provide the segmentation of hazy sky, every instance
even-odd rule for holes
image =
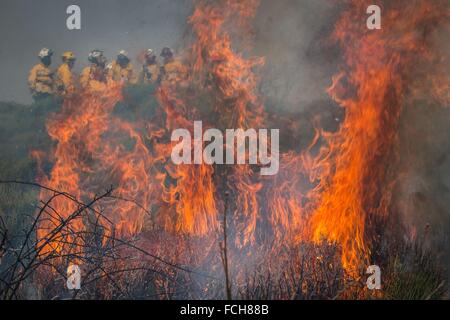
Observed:
[[[120,49],[127,49],[134,59],[142,48],[154,48],[158,50],[165,46],[176,47],[184,33],[186,29],[186,21],[192,10],[192,0],[186,0],[29,0],[0,0],[0,37],[1,41],[0,52],[0,101],[13,101],[27,103],[31,101],[26,82],[29,70],[38,61],[37,54],[43,46],[52,48],[55,52],[53,67],[60,63],[60,56],[63,51],[68,50],[74,51],[78,58],[76,70],[78,71],[87,64],[87,56],[90,50],[96,48],[105,50],[107,57],[112,59]],[[82,12],[82,31],[69,31],[66,27],[66,8],[72,4],[80,5]]]

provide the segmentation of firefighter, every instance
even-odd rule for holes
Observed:
[[[164,63],[161,69],[162,77],[162,85],[171,85],[176,83],[181,80],[181,81],[187,79],[187,71],[186,67],[182,64],[180,60],[175,59],[173,52],[169,47],[164,47],[160,55],[164,59],[163,63]]]
[[[51,97],[55,94],[56,88],[56,83],[54,77],[54,72],[50,68],[52,60],[53,51],[47,48],[43,48],[39,53],[38,56],[40,60],[40,63],[36,65],[31,69],[28,80],[28,84],[34,100],[36,101]]]
[[[128,56],[128,53],[124,50],[119,52],[116,60],[112,63],[111,70],[111,77],[113,81],[122,82],[131,84],[135,84],[137,81],[133,67]]]
[[[145,63],[144,63],[142,72],[140,78],[141,82],[145,84],[155,83],[159,83],[161,79],[160,78],[160,67],[156,59],[158,59],[157,58],[152,49],[147,49],[145,56]]]
[[[94,50],[90,52],[88,59],[91,65],[83,69],[81,74],[80,81],[81,87],[85,89],[99,90],[103,90],[108,81],[108,75],[107,60],[103,53],[103,51],[99,50]]]
[[[60,66],[57,71],[57,75],[61,90],[59,91],[62,96],[69,96],[74,94],[75,90],[75,85],[74,76],[72,71],[75,64],[76,59],[74,53],[70,51],[66,51],[68,52],[63,53],[62,58],[63,63]]]

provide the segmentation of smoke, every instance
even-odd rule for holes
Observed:
[[[264,100],[265,106],[270,114],[280,114],[279,120],[269,124],[278,127],[282,127],[280,140],[285,149],[298,150],[306,148],[311,142],[315,134],[314,126],[318,124],[327,131],[335,131],[343,117],[344,111],[327,95],[326,90],[331,84],[332,76],[337,73],[340,59],[339,48],[330,44],[329,39],[341,11],[339,6],[327,0],[284,0],[278,1],[262,0],[253,24],[254,31],[252,55],[264,57],[265,64],[261,71],[260,94]]]
[[[411,236],[423,236],[429,227],[432,232],[428,235],[435,239],[441,237],[450,231],[450,214],[448,206],[450,202],[450,130],[448,123],[450,116],[450,109],[422,102],[406,109],[401,120],[401,138],[400,153],[402,170],[399,197],[400,210],[403,220],[412,232]]]
[[[441,253],[450,275],[450,243],[449,239],[450,229],[450,129],[450,102],[448,88],[448,70],[444,72],[443,77],[438,77],[437,72],[443,71],[433,65],[426,64],[418,66],[413,81],[420,92],[418,97],[405,107],[400,123],[399,133],[400,137],[400,146],[399,150],[400,160],[399,184],[396,199],[397,209],[408,233],[404,236],[410,239],[424,241],[427,246]],[[448,23],[427,39],[432,44],[430,49],[448,63],[450,56],[450,40],[448,31],[450,27]],[[435,79],[443,90],[437,100],[433,94],[434,89],[430,87],[430,79]]]
[[[329,99],[325,91],[331,82],[331,76],[335,73],[338,55],[326,44],[327,38],[334,26],[338,10],[330,1],[322,0],[307,0],[299,1],[293,0],[271,1],[266,0],[261,3],[255,23],[255,54],[265,57],[266,61],[262,86],[262,92],[268,100],[268,104],[275,109],[299,112],[304,110],[313,102]]]

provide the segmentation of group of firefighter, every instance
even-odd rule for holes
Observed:
[[[166,47],[162,49],[160,56],[163,60],[161,65],[158,61],[157,56],[152,49],[146,49],[144,63],[140,72],[135,71],[128,53],[124,50],[120,51],[114,61],[109,64],[102,50],[93,50],[89,53],[88,60],[91,64],[84,68],[78,77],[73,71],[76,59],[73,52],[69,51],[62,54],[62,63],[55,71],[51,69],[53,51],[47,48],[43,48],[38,55],[40,62],[31,69],[28,80],[28,84],[34,99],[38,100],[50,97],[60,97],[64,98],[72,95],[76,92],[77,88],[96,90],[101,90],[110,81],[121,82],[127,84],[168,84],[176,82],[179,79],[186,76],[186,68],[179,59],[175,58],[173,51],[170,48]]]

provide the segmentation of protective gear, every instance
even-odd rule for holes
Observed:
[[[168,58],[172,58],[174,54],[173,55],[173,50],[168,47],[164,47],[161,52],[160,56],[167,59]]]
[[[144,84],[155,83],[159,82],[161,80],[160,77],[161,73],[160,70],[160,66],[156,63],[152,64],[147,64],[143,65],[143,70],[140,77],[141,80]]]
[[[66,61],[76,60],[74,53],[70,51],[66,51],[68,52],[64,52],[62,56],[62,60],[65,62]]]
[[[33,95],[42,93],[49,94],[53,94],[55,87],[54,76],[53,71],[51,71],[49,67],[44,65],[40,63],[33,67],[30,72],[28,80],[29,87]]]
[[[88,59],[91,63],[91,65],[83,69],[80,78],[80,84],[82,88],[90,90],[99,91],[104,89],[106,84],[109,80],[109,72],[106,66],[107,61],[105,56],[103,55],[103,51],[97,49],[90,52]]]
[[[151,49],[147,49],[145,56],[146,63],[143,65],[143,69],[141,74],[140,77],[140,81],[145,84],[154,83],[160,82],[160,75],[161,75],[160,71],[160,67],[157,62],[156,59],[156,55],[155,55],[153,50]]]
[[[129,56],[127,51],[123,50],[121,50],[118,55],[118,58],[122,58],[129,59]]]
[[[97,50],[92,50],[89,54],[88,59],[91,63],[95,63],[99,57],[103,55],[103,51],[99,50],[95,49]]]
[[[52,50],[47,48],[42,48],[44,49],[41,49],[38,55],[39,58],[42,59],[47,57],[51,57],[53,55],[53,51]]]
[[[134,84],[137,82],[136,76],[132,65],[128,56],[128,52],[124,50],[119,52],[116,60],[112,64],[111,70],[110,71],[111,79],[114,81],[127,83]]]
[[[152,49],[147,49],[147,50],[145,54],[145,63],[148,65],[156,64],[157,63],[156,60],[157,58]]]
[[[151,49],[147,49],[145,55],[145,56],[147,59],[152,58],[157,56],[155,55],[153,50]]]
[[[66,62],[60,65],[60,66],[57,70],[57,77],[59,86],[59,90],[60,94],[64,96],[68,96],[72,95],[75,91],[75,83],[72,68],[69,64],[69,61],[74,61],[72,60],[66,60]]]
[[[162,79],[162,85],[172,85],[184,80],[187,78],[187,70],[185,66],[178,60],[174,58],[174,54],[171,48],[166,47],[162,49],[161,55],[164,59],[164,65],[161,69]]]
[[[89,53],[88,59],[91,63],[99,65],[104,67],[104,66],[106,63],[106,59],[103,53],[103,51],[96,49]]]
[[[169,62],[165,63],[163,67],[161,68],[162,78],[162,84],[165,85],[172,85],[177,83],[180,81],[186,80],[188,73],[187,69],[179,60],[175,59],[171,59]]]
[[[44,47],[39,53],[38,56],[42,62],[33,67],[30,72],[28,79],[28,84],[33,97],[46,96],[54,94],[56,86],[54,76],[54,72],[50,69],[51,59],[52,54],[53,56],[53,51]]]
[[[126,64],[125,66],[116,61],[114,61],[111,68],[110,73],[111,77],[113,81],[135,84],[137,81],[133,67],[131,63]]]
[[[80,84],[82,88],[95,91],[99,91],[104,89],[109,79],[108,70],[103,66],[94,63],[89,66],[83,69],[80,78]]]

